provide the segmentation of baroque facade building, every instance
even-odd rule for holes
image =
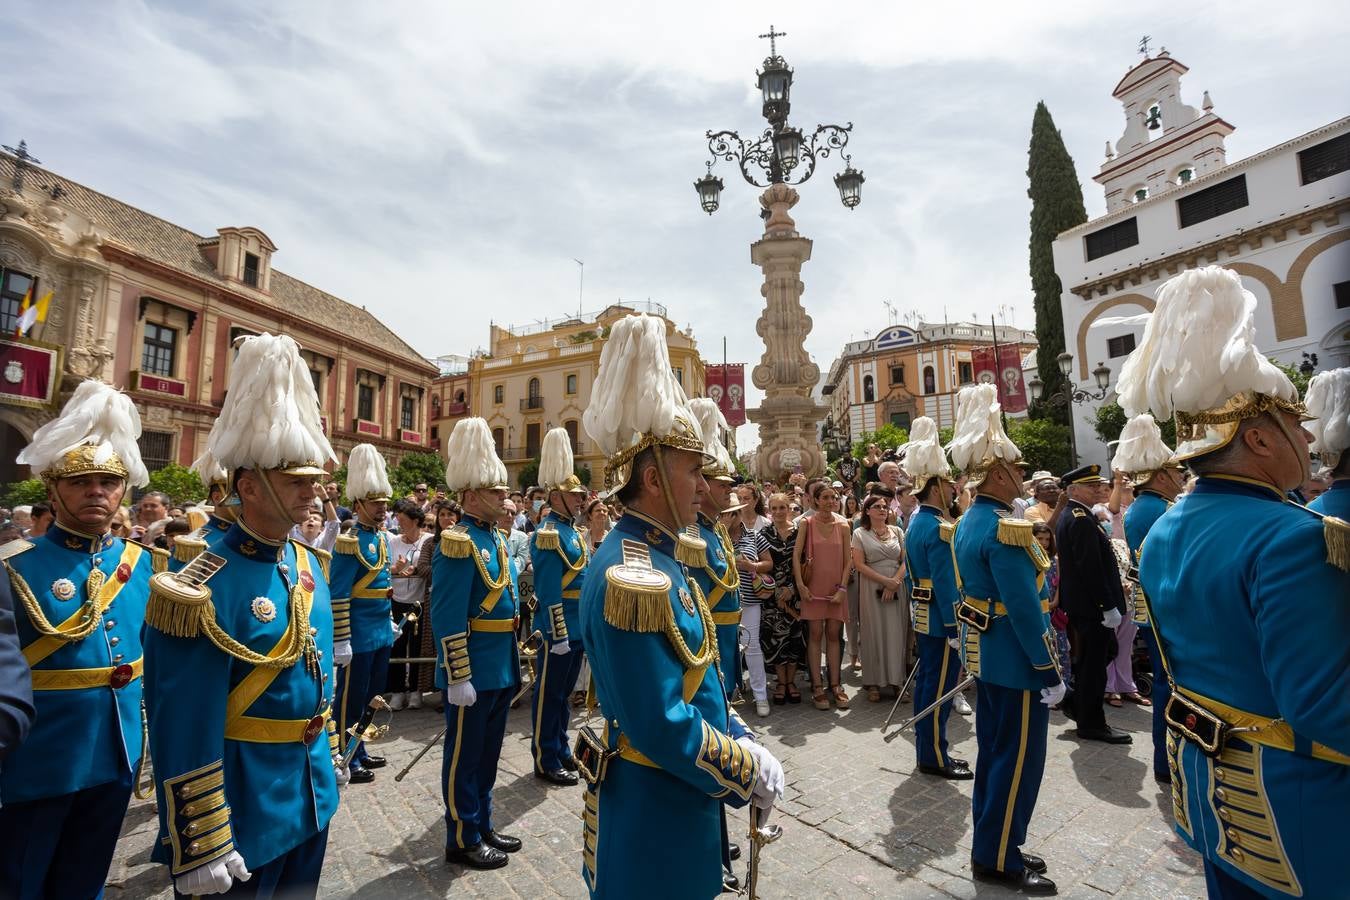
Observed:
[[[1203,92],[1199,108],[1184,103],[1180,83],[1188,68],[1164,51],[1130,68],[1112,92],[1125,111],[1126,127],[1121,139],[1107,146],[1107,156],[1094,180],[1104,187],[1107,213],[1061,234],[1053,246],[1055,268],[1064,288],[1061,300],[1066,347],[1075,359],[1071,377],[1081,385],[1100,362],[1118,378],[1121,364],[1142,335],[1142,324],[1095,325],[1099,320],[1131,317],[1153,310],[1155,290],[1171,276],[1190,268],[1216,263],[1234,270],[1257,299],[1257,345],[1271,358],[1311,371],[1350,365],[1350,116],[1337,120],[1237,162],[1227,163],[1224,140],[1235,128],[1217,116],[1208,91]],[[1107,463],[1107,452],[1093,430],[1096,411],[1111,395],[1074,409],[1073,423],[1084,462]]]
[[[1036,347],[1034,332],[1007,325],[984,325],[968,323],[920,323],[917,328],[892,324],[871,339],[848,343],[832,364],[820,390],[829,409],[826,431],[847,445],[859,440],[861,435],[891,423],[906,430],[919,415],[933,418],[940,428],[954,426],[956,394],[961,387],[978,379],[976,354],[991,350],[996,342],[1004,353],[1015,353],[1019,362]],[[1024,410],[1008,415],[1025,416]]]
[[[80,379],[100,379],[128,391],[143,418],[142,455],[152,471],[169,463],[190,464],[198,455],[223,401],[236,338],[264,331],[289,334],[298,342],[320,398],[325,426],[339,455],[361,441],[375,444],[393,465],[407,453],[427,450],[427,393],[438,369],[369,312],[273,268],[277,248],[262,230],[250,227],[225,227],[206,237],[12,156],[0,156],[0,352],[8,378],[0,378],[0,484],[23,476],[12,460],[36,428],[53,417]],[[51,292],[47,316],[22,338],[14,337],[24,294],[35,301]],[[40,403],[20,389],[23,377],[45,360],[54,368],[50,396]]]
[[[498,453],[507,467],[513,485],[539,455],[544,433],[555,427],[564,427],[571,438],[576,466],[591,469],[591,488],[602,489],[604,456],[587,438],[580,418],[587,407],[603,344],[614,321],[644,311],[666,322],[667,340],[673,371],[689,397],[701,396],[705,389],[705,369],[691,331],[680,331],[660,303],[620,303],[596,313],[545,321],[522,327],[491,325],[488,349],[469,360],[467,397],[472,414],[487,419]],[[449,433],[443,428],[439,435],[443,444]]]

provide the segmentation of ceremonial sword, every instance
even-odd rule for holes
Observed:
[[[900,723],[896,731],[884,736],[884,741],[888,743],[903,734],[909,727],[935,710],[970,685],[976,681],[975,676],[969,675],[949,691],[937,699],[923,710]]]
[[[763,818],[768,815],[752,802],[750,806],[749,819],[750,824],[749,835],[750,846],[746,884],[746,896],[751,900],[756,899],[760,854],[762,847],[779,839],[782,834],[782,828],[775,824],[762,824]]]
[[[918,668],[917,662],[915,666],[911,671],[904,684],[898,693],[896,700],[886,718],[884,722],[881,730],[884,735],[890,722],[897,710],[916,675]]]
[[[344,769],[348,768],[362,742],[366,739],[366,733],[370,726],[376,712],[390,708],[381,695],[376,694],[364,709],[358,722],[347,733],[350,737],[345,749],[340,758],[340,767]],[[372,741],[383,735],[385,731],[381,730],[369,737]]]

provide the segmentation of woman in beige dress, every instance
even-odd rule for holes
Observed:
[[[881,700],[881,687],[890,687],[893,696],[906,679],[905,661],[909,623],[908,596],[904,584],[903,538],[899,528],[888,524],[889,510],[886,498],[874,495],[867,498],[863,506],[863,521],[852,537],[852,557],[859,581],[863,685],[871,702]]]

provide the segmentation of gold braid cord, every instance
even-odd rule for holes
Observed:
[[[480,554],[475,552],[470,554],[483,581],[489,591],[495,591],[506,587],[510,581],[509,559],[505,543],[498,537],[495,541],[500,574],[500,579],[496,581],[492,580],[488,573],[487,568]]]
[[[716,629],[705,597],[695,581],[688,580],[688,584],[692,589],[696,606],[703,626],[704,636],[703,644],[697,655],[691,652],[672,615],[664,627],[667,638],[684,668],[691,669],[718,665],[720,661],[719,649],[715,637]]]
[[[87,586],[89,599],[81,606],[85,614],[78,620],[82,623],[65,631],[53,626],[44,613],[39,602],[25,579],[6,562],[5,568],[35,631],[44,636],[64,642],[75,642],[83,640],[96,630],[107,607],[98,603],[99,594],[105,579],[103,572],[95,567],[91,572]]]
[[[715,584],[721,587],[728,593],[739,588],[739,573],[735,566],[735,551],[725,528],[718,522],[714,530],[727,560],[727,568],[722,576],[718,576],[716,572],[708,565],[705,557],[702,566]]]
[[[287,629],[286,649],[279,657],[271,657],[257,652],[236,640],[217,624],[214,607],[208,599],[201,615],[201,627],[207,638],[223,652],[241,661],[258,667],[279,670],[289,668],[297,662],[308,647],[310,607],[305,601],[305,592],[298,584],[290,589],[289,605],[291,614]]]
[[[589,553],[586,546],[585,540],[579,542],[581,551],[578,560],[577,564],[574,565],[568,558],[560,543],[558,547],[554,548],[558,553],[567,569],[573,572],[578,572],[584,569],[587,565],[589,561]]]

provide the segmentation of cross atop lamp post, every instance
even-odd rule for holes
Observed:
[[[1067,407],[1069,414],[1070,440],[1073,466],[1077,466],[1079,461],[1072,412],[1073,405],[1102,401],[1109,393],[1111,370],[1100,361],[1092,373],[1099,389],[1095,392],[1079,388],[1072,380],[1073,355],[1066,351],[1059,354],[1055,360],[1066,380],[1065,387],[1042,400],[1044,386],[1038,377],[1033,376],[1027,385],[1032,402],[1042,402],[1051,407]]]

